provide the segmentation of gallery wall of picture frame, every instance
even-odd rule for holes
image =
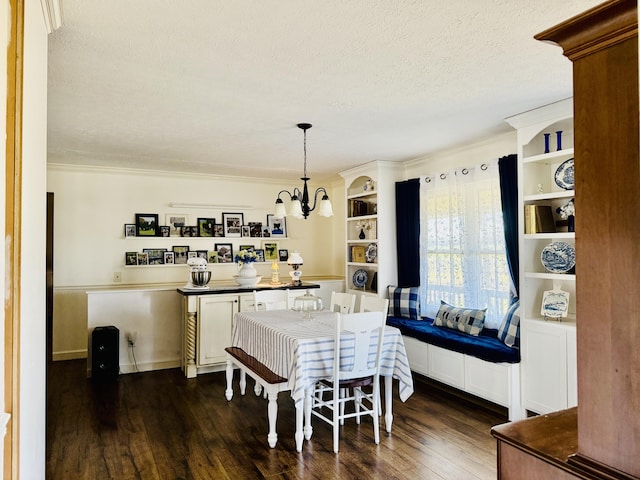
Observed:
[[[165,215],[164,225],[160,225],[159,214],[135,213],[135,223],[124,224],[124,238],[140,237],[144,238],[157,237],[199,237],[210,238],[215,237],[238,238],[270,238],[287,239],[286,217],[276,217],[272,214],[266,215],[266,222],[254,221],[245,222],[244,213],[224,213],[218,223],[214,217],[198,217],[194,220],[189,215],[172,213]]]
[[[197,249],[192,251],[188,245],[175,245],[170,248],[143,248],[141,252],[137,251],[125,251],[125,266],[146,266],[169,265],[186,265],[190,258],[205,258],[208,264],[226,264],[235,263],[235,255],[243,250],[256,252],[256,262],[286,262],[289,256],[289,250],[280,248],[279,243],[271,240],[263,240],[259,246],[252,244],[240,244],[236,249],[232,242],[215,243],[212,250]]]
[[[205,258],[209,264],[234,263],[235,256],[234,243],[240,242],[236,250],[252,250],[257,253],[257,262],[287,261],[289,250],[279,248],[278,242],[273,240],[287,239],[286,218],[268,214],[265,222],[251,221],[245,224],[244,213],[224,212],[218,224],[215,218],[198,217],[194,223],[189,215],[172,213],[165,215],[165,225],[159,225],[159,214],[135,213],[135,223],[124,225],[124,239],[135,238],[191,238],[221,239],[213,244],[213,249],[192,249],[186,245],[175,245],[168,248],[144,248],[140,251],[125,251],[125,266],[187,265],[188,258]],[[241,243],[246,239],[258,239],[262,239],[259,245],[247,243]]]

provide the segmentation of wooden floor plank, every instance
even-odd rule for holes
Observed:
[[[344,479],[357,478],[384,479],[487,480],[496,478],[496,446],[489,428],[506,421],[505,415],[439,390],[424,382],[416,381],[414,395],[405,403],[400,402],[394,387],[394,421],[392,434],[387,434],[381,419],[380,445],[374,443],[371,419],[357,425],[352,419],[341,428],[339,453],[334,455],[331,427],[315,419],[313,439],[304,442],[302,453],[294,451],[295,408],[288,392],[279,393],[278,444],[273,450],[267,444],[267,401],[253,393],[253,382],[248,382],[246,395],[240,396],[236,378],[234,397],[230,403],[225,400],[225,373],[204,374],[195,379],[185,379],[179,369],[125,375],[110,383],[95,383],[86,378],[86,362],[79,360],[54,362],[49,373],[47,420],[46,479],[233,479]]]

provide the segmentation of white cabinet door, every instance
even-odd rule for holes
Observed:
[[[567,354],[568,376],[567,382],[568,394],[567,402],[568,401],[567,408],[577,406],[578,402],[577,393],[577,333],[575,328],[571,329],[567,329]]]
[[[541,414],[568,408],[568,372],[567,329],[572,327],[557,323],[523,319],[521,336],[522,348],[523,387],[524,405],[526,409]]]
[[[420,341],[412,337],[407,336],[403,336],[403,340],[405,347],[407,358],[408,358],[411,370],[426,376],[429,374],[428,363],[428,344]]]
[[[200,298],[198,307],[197,318],[198,345],[197,352],[198,366],[222,363],[226,362],[226,353],[224,349],[231,345],[231,337],[233,316],[239,310],[239,302],[238,295],[208,295]]]
[[[444,383],[455,387],[464,390],[464,356],[456,352],[429,344],[427,345],[428,363],[428,376]]]

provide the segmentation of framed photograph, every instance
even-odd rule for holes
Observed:
[[[233,248],[231,243],[215,243],[215,249],[217,253],[218,259],[218,263],[233,263],[234,258],[233,257]]]
[[[222,222],[224,226],[224,233],[225,237],[236,238],[241,237],[241,228],[244,223],[243,213],[222,213]]]
[[[187,258],[189,259],[193,258],[197,258],[198,254],[197,255],[197,251],[189,251],[187,254]]]
[[[181,233],[181,237],[191,237],[191,227],[189,226],[182,226],[181,228],[180,226]]]
[[[269,227],[265,225],[263,225],[262,232],[261,236],[265,238],[269,237],[271,236]]]
[[[284,238],[287,236],[286,221],[286,217],[277,217],[272,214],[267,214],[267,226],[269,230],[270,236],[273,238]]]
[[[215,218],[197,218],[198,234],[199,237],[213,237],[214,232]]]
[[[255,246],[253,245],[239,245],[239,249],[242,250],[253,251],[255,248]]]
[[[241,228],[241,236],[244,237],[250,237],[250,231],[251,227],[248,225],[243,225]]]
[[[135,213],[136,225],[136,236],[152,236],[154,237],[159,235],[158,222],[158,214],[143,214]]]
[[[187,264],[188,254],[189,250],[189,246],[173,246],[172,250],[174,254],[174,264]]]
[[[149,264],[148,253],[137,253],[137,265],[147,265]]]
[[[224,225],[222,224],[214,224],[213,229],[213,236],[216,237],[224,237]]]
[[[163,237],[170,237],[170,227],[168,226],[161,226],[159,227],[160,231],[160,236]]]
[[[249,222],[250,233],[250,237],[261,237],[262,235],[262,223],[260,222]]]
[[[218,263],[218,252],[216,251],[208,251],[207,258],[207,262],[210,264],[214,263]]]
[[[208,251],[206,250],[198,250],[196,251],[198,259],[199,258],[202,258],[206,260],[208,257]]]
[[[174,252],[172,251],[165,251],[164,254],[164,263],[167,264],[174,264]]]
[[[169,227],[170,231],[170,236],[181,236],[181,227],[188,225],[189,221],[188,215],[184,214],[171,213],[165,215],[165,224]]]
[[[257,249],[253,250],[255,251],[257,257],[256,261],[259,262],[265,262],[265,253],[264,249]]]
[[[144,248],[143,252],[148,254],[148,265],[157,265],[164,264],[164,253],[168,250],[164,248],[158,249],[154,249]]]
[[[125,255],[125,264],[126,266],[137,265],[137,252],[126,252]]]
[[[124,236],[127,237],[135,237],[136,235],[136,225],[134,224],[125,224],[124,227]]]
[[[263,247],[265,255],[265,261],[269,261],[278,260],[278,244],[275,242],[263,242]]]
[[[199,230],[197,225],[195,226],[191,226],[190,229],[191,230],[190,235],[192,237],[198,237],[199,235]]]
[[[279,261],[281,262],[285,262],[287,261],[289,256],[288,249],[279,249],[278,251]]]

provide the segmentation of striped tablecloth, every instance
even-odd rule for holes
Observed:
[[[287,310],[273,310],[275,311],[239,312],[234,315],[232,346],[241,348],[280,376],[287,378],[292,397],[296,403],[303,399],[305,387],[311,387],[318,379],[331,377],[334,348],[334,333],[333,314],[329,312],[314,312],[314,320],[303,319],[303,313]],[[402,402],[406,401],[413,392],[413,381],[401,333],[397,328],[385,325],[385,330],[381,364],[381,375],[396,378],[399,382],[399,395]],[[371,355],[375,358],[375,347],[373,343]]]

